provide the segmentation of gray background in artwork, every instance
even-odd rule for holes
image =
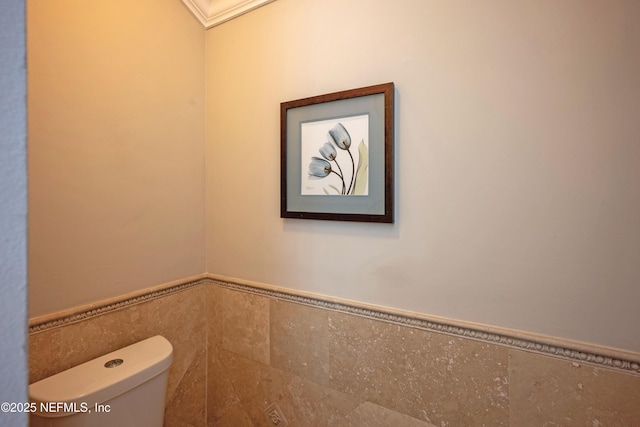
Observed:
[[[384,93],[288,109],[287,114],[287,211],[304,212],[367,214],[384,214],[384,171]],[[300,151],[301,143],[301,123],[322,120],[335,119],[369,113],[369,196],[313,195],[301,196],[301,173],[307,173],[307,164],[301,165]]]

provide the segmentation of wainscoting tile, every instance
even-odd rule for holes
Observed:
[[[222,418],[216,420],[216,422],[209,422],[208,426],[223,427],[255,427],[254,423],[251,420],[245,412],[240,408],[236,407],[232,407],[225,414]]]
[[[141,319],[141,313],[152,308],[161,301],[155,300],[146,303],[111,312],[82,321],[30,335],[29,340],[30,375],[29,382],[32,383],[106,354],[154,335],[146,321]]]
[[[222,299],[225,290],[217,286],[206,286],[206,297],[207,337],[207,342],[209,346],[222,346]]]
[[[270,352],[269,323],[269,299],[261,296],[225,289],[221,289],[221,307],[222,348],[265,364],[269,364]]]
[[[29,335],[29,383],[33,383],[74,366],[80,363],[73,363],[65,350],[70,350],[69,346],[65,347],[63,330],[59,328],[45,331],[41,333]],[[89,359],[83,361],[91,360]]]
[[[333,427],[360,427],[364,426],[371,427],[386,427],[391,426],[414,427],[437,427],[434,425],[388,409],[378,405],[368,402],[364,402],[343,419],[330,426]]]
[[[94,307],[52,317],[30,327],[30,382],[34,382],[117,349],[155,335],[164,335],[174,346],[174,360],[169,372],[165,426],[169,427],[220,426],[238,427],[271,426],[264,411],[276,402],[291,426],[351,427],[400,425],[409,427],[530,426],[640,427],[640,360],[637,355],[551,339],[485,330],[458,324],[388,312],[261,287],[198,277],[192,282],[183,282]]]
[[[206,426],[206,408],[204,404],[206,397],[206,351],[203,349],[194,359],[168,402],[165,417],[165,427],[184,426],[202,427]]]
[[[221,349],[209,357],[209,403],[209,425],[246,425],[247,418],[255,426],[273,426],[267,419],[265,412],[269,405],[277,402],[290,426],[316,426],[331,425],[331,422],[343,418],[361,403],[353,397],[312,382],[297,376],[263,364],[225,350]]]
[[[50,329],[40,333],[30,335],[29,367],[30,383],[35,382],[136,342],[152,336],[147,325],[140,321],[138,309],[131,307],[124,310],[115,311],[80,322],[69,324],[59,328]]]
[[[158,332],[170,341],[174,347],[174,360],[172,365],[173,377],[171,370],[167,388],[169,396],[173,396],[182,380],[194,366],[194,362],[206,348],[206,342],[203,338],[206,332],[206,290],[202,287],[197,287],[186,291],[180,292],[165,298],[161,298],[153,308],[140,314],[142,319],[156,319],[157,323],[156,328],[161,328],[162,332]],[[205,364],[198,365],[202,375],[206,375]]]
[[[322,385],[329,385],[329,350],[328,311],[273,299],[271,303],[271,316],[270,320],[271,338],[271,365],[275,367]]]
[[[169,371],[166,412],[177,414],[187,409],[179,403],[180,399],[173,400],[175,394],[187,377],[206,377],[205,364],[195,362],[204,354],[206,342],[203,338],[206,330],[205,289],[200,285],[185,290],[89,318],[79,322],[66,324],[58,328],[52,328],[30,335],[29,363],[30,367],[30,383],[34,382],[123,347],[156,335],[162,335],[170,341],[174,350],[174,359]],[[204,385],[199,389],[195,386],[193,393],[203,395],[194,403],[199,409],[190,408],[187,410],[204,414],[205,407],[204,396]],[[180,419],[193,420],[193,416],[186,414]],[[204,425],[204,416],[202,420],[191,425]]]
[[[387,408],[436,425],[467,426],[507,426],[509,414],[508,391],[508,350],[494,345],[464,339],[340,313],[329,313],[330,341],[330,383],[331,387]]]
[[[515,350],[510,350],[510,369],[511,425],[551,425],[559,427],[583,426],[596,427],[631,427],[640,426],[640,376],[633,376],[612,370]]]

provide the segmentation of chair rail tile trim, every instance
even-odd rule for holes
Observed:
[[[478,329],[418,318],[404,314],[399,314],[381,309],[365,308],[350,304],[294,294],[277,290],[253,286],[248,284],[216,279],[212,279],[212,283],[221,287],[329,310],[416,328],[428,331],[445,334],[456,337],[474,340],[538,354],[564,359],[576,363],[583,363],[633,374],[640,374],[640,355],[626,354],[620,358],[606,353],[619,353],[615,350],[610,352],[584,349],[571,346],[571,342],[564,344],[557,343],[551,344],[543,340],[527,339],[504,333],[490,332]]]
[[[180,292],[196,286],[209,283],[209,279],[205,278],[201,278],[160,289],[153,289],[146,293],[133,296],[125,296],[120,300],[104,304],[99,303],[89,309],[82,309],[65,314],[40,322],[30,322],[29,330],[29,334],[36,334],[51,329],[65,326],[118,310]]]
[[[397,313],[381,308],[362,307],[353,302],[343,302],[326,297],[302,295],[253,283],[244,283],[238,280],[226,279],[224,280],[214,277],[199,277],[192,280],[161,288],[150,288],[149,292],[128,296],[124,295],[122,299],[94,305],[89,309],[80,308],[76,311],[62,313],[58,318],[55,314],[40,322],[32,320],[29,330],[29,334],[36,334],[50,329],[62,327],[134,305],[180,292],[199,285],[212,285],[224,288],[324,309],[424,330],[501,346],[563,359],[576,363],[582,363],[632,374],[640,375],[640,354],[612,349],[587,346],[559,339],[527,338],[508,333],[489,331],[474,327],[458,325],[444,321],[426,319],[402,313]]]

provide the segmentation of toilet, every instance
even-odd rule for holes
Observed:
[[[158,335],[92,360],[32,384],[29,386],[30,406],[30,426],[35,427],[162,427],[164,419],[164,405],[168,374],[168,370],[173,358],[173,347],[167,339]]]

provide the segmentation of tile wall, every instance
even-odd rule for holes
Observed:
[[[612,427],[640,426],[640,367],[635,359],[624,361],[560,348],[560,356],[518,348],[519,342],[498,342],[500,337],[467,331],[442,326],[337,303],[331,303],[213,279],[200,281],[184,289],[73,322],[39,328],[33,325],[30,343],[31,382],[37,380],[123,346],[159,333],[174,344],[175,358],[170,371],[165,425],[170,426],[392,426],[561,426]],[[530,343],[537,350],[543,345]]]
[[[204,426],[206,406],[206,289],[201,285],[193,285],[179,291],[148,299],[142,298],[142,302],[133,302],[97,315],[90,314],[80,321],[61,321],[61,326],[45,325],[40,328],[32,326],[29,342],[29,353],[30,383],[37,381],[107,353],[156,335],[162,335],[173,344],[174,358],[169,372],[164,423],[168,426]]]

